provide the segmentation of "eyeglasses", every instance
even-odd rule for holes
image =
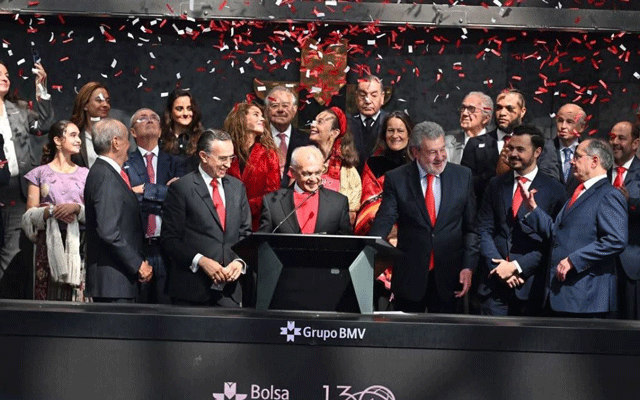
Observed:
[[[463,104],[463,105],[460,106],[459,109],[460,114],[465,113],[463,112],[467,111],[471,114],[475,114],[479,109],[474,106],[470,105],[468,106]]]
[[[293,106],[290,104],[292,103],[269,103],[269,109],[276,110],[281,108],[284,109],[288,109]]]
[[[212,158],[220,162],[221,163],[233,162],[233,161],[236,157],[236,155],[224,156],[220,157],[220,156],[213,155],[209,153],[205,153],[207,156]]]
[[[150,121],[159,122],[160,122],[160,117],[154,114],[155,115],[147,116],[143,116],[139,117],[136,121],[138,123],[146,123]]]

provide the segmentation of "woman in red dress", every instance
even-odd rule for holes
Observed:
[[[236,157],[233,161],[228,171],[230,175],[240,179],[245,185],[252,216],[252,224],[254,232],[258,229],[262,206],[262,197],[266,194],[278,190],[280,186],[280,173],[277,150],[271,134],[266,131],[266,124],[262,109],[258,105],[244,102],[235,105],[224,121],[224,130],[230,134],[233,140]]]

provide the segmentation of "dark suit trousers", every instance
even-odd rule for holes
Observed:
[[[161,251],[161,247],[159,243],[153,244],[149,244],[145,243],[144,252],[146,259],[153,268],[153,275],[151,281],[146,283],[142,283],[140,289],[140,295],[137,302],[151,304],[171,304],[171,299],[166,293],[167,272],[165,266],[164,258]]]
[[[628,278],[624,271],[619,270],[618,279],[618,291],[619,319],[640,320],[640,282]]]
[[[422,313],[426,312],[431,313],[445,313],[450,314],[461,313],[462,309],[462,303],[459,298],[451,301],[445,301],[439,298],[436,286],[434,272],[430,271],[428,275],[428,281],[426,293],[424,297],[421,301],[415,302],[400,298],[396,296],[394,300],[394,310],[399,311],[415,313]]]

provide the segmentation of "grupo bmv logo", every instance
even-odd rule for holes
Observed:
[[[241,394],[237,393],[236,382],[224,382],[224,393],[213,393],[213,399],[218,400],[223,400],[227,399],[234,400],[244,400],[247,398],[247,394]]]
[[[290,342],[294,342],[295,338],[295,336],[300,336],[301,334],[301,328],[296,328],[295,325],[295,321],[288,321],[286,327],[281,327],[280,330],[280,335],[285,336],[286,336],[287,340],[287,342],[292,341]]]
[[[317,329],[311,326],[296,327],[295,321],[287,321],[287,325],[280,328],[280,336],[286,336],[286,342],[295,342],[295,337],[300,336],[312,339],[321,339],[324,341],[331,339],[360,340],[364,338],[366,332],[366,328],[352,328],[342,327],[331,329]]]

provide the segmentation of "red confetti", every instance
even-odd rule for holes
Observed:
[[[167,8],[172,14],[175,13],[172,7],[167,3],[166,6]]]
[[[28,7],[34,7],[39,5],[39,1],[30,1],[26,4],[28,4]]]
[[[223,10],[223,9],[226,5],[227,4],[227,0],[223,0],[223,1],[218,8],[220,11]]]
[[[64,62],[69,60],[69,57],[67,56],[65,57],[64,57],[59,60],[60,62]]]

